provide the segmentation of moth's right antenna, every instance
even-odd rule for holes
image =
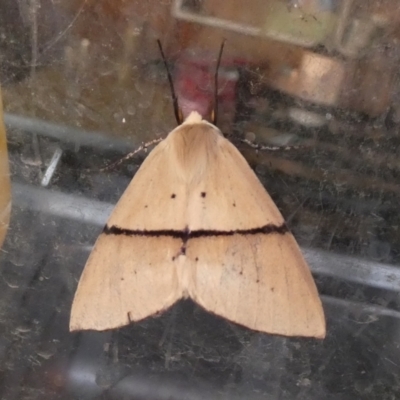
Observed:
[[[172,97],[175,117],[178,124],[179,126],[183,121],[183,117],[180,109],[178,104],[178,100],[175,92],[172,77],[166,60],[161,43],[159,39],[157,39],[157,41],[162,58],[166,69]]]

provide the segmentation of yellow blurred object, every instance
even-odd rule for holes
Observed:
[[[6,133],[4,122],[3,108],[1,92],[0,88],[0,247],[2,246],[4,239],[6,235],[9,223],[10,218],[11,206],[11,191],[9,167]]]
[[[289,7],[287,3],[280,0],[273,0],[268,3],[269,7],[269,12],[265,24],[265,33],[272,38],[298,44],[307,47],[316,46],[324,43],[327,37],[332,33],[336,23],[337,17],[335,13],[328,7],[322,7],[319,1],[309,1],[295,2],[301,5]]]

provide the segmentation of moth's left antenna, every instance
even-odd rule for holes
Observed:
[[[183,118],[178,104],[178,100],[175,92],[172,78],[163,50],[160,40],[157,39],[157,41],[162,58],[166,69],[172,97],[175,117],[178,124],[179,125],[183,122]]]
[[[218,57],[217,62],[216,68],[214,76],[214,109],[211,117],[212,121],[211,122],[215,125],[217,124],[218,110],[218,75],[223,51],[226,39],[224,39],[221,45]]]

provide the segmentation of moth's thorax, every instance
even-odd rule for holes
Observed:
[[[168,146],[171,146],[171,157],[177,168],[178,175],[180,169],[183,176],[191,181],[201,179],[204,173],[213,161],[218,153],[220,143],[225,140],[218,128],[205,121],[195,123],[185,123],[170,133],[166,141]]]

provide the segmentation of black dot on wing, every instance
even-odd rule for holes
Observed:
[[[176,198],[176,194],[172,193],[174,194],[171,194],[171,199],[172,199]]]
[[[206,192],[201,192],[201,197],[204,198],[206,197]]]

